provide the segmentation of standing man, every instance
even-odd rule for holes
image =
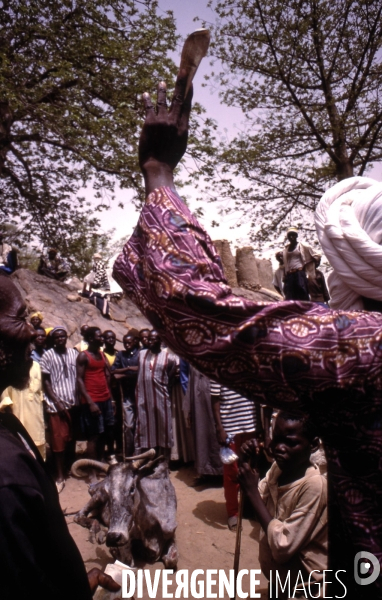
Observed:
[[[169,388],[172,378],[175,374],[178,366],[178,358],[167,349],[161,350],[161,338],[156,330],[151,330],[148,341],[149,349],[139,352],[139,364],[136,394],[137,417],[135,439],[135,452],[150,448],[155,448],[169,460],[170,453],[173,442],[173,435],[171,421],[171,402]]]
[[[122,407],[119,407],[118,414],[121,414],[121,408],[123,412],[123,422],[120,423],[120,431],[124,431],[125,449],[125,455],[129,456],[133,454],[134,450],[135,414],[135,395],[137,379],[139,359],[139,339],[137,330],[131,328],[130,332],[123,337],[123,343],[125,350],[117,353],[117,356],[112,368],[113,372],[121,386],[123,400],[122,401]]]
[[[283,257],[283,251],[278,251],[275,256],[279,263],[279,267],[274,271],[272,283],[277,292],[284,298],[284,289],[283,291],[285,273]]]
[[[109,455],[113,455],[113,434],[114,418],[110,387],[110,375],[109,366],[106,359],[101,351],[104,342],[101,331],[98,327],[89,327],[86,332],[86,339],[89,348],[79,354],[77,360],[77,378],[78,390],[81,397],[82,411],[81,418],[84,431],[88,440],[88,452],[90,457],[100,460],[104,458],[105,443]]]
[[[311,302],[317,302],[323,304],[327,306],[330,300],[330,297],[325,278],[324,273],[317,268],[315,270],[315,278],[308,277],[308,286]],[[321,259],[320,257],[316,264],[316,268],[320,265]]]
[[[57,250],[51,247],[48,251],[47,255],[41,255],[37,271],[40,274],[45,276],[59,281],[63,281],[69,276],[70,272],[70,268],[68,262],[64,258],[60,256]]]
[[[48,420],[51,437],[51,448],[55,459],[56,471],[56,483],[59,493],[63,490],[65,483],[65,457],[70,464],[74,457],[75,441],[73,437],[73,425],[76,395],[76,364],[77,352],[73,349],[67,347],[67,332],[63,326],[58,326],[53,329],[52,333],[53,347],[45,353],[40,362]]]
[[[287,239],[289,243],[284,249],[283,254],[283,259],[285,271],[284,288],[285,300],[310,300],[308,286],[308,281],[307,272],[311,278],[315,278],[315,265],[319,263],[320,255],[313,250],[309,245],[302,242],[298,242],[298,229],[294,227],[290,227],[287,231]]]
[[[46,351],[46,340],[47,336],[45,331],[42,327],[38,327],[35,331],[36,331],[36,336],[34,342],[34,348],[32,352],[32,359],[40,364],[42,358]]]
[[[139,340],[141,344],[141,349],[146,350],[149,348],[148,342],[150,333],[150,329],[146,328],[139,330]]]
[[[114,332],[110,330],[105,330],[102,335],[104,342],[104,347],[103,352],[109,363],[110,367],[113,365],[117,355],[117,351],[115,350],[116,340],[116,336]]]
[[[250,439],[259,437],[262,432],[260,405],[242,396],[238,393],[220,384],[211,381],[211,399],[218,443],[222,446],[226,445],[228,436],[232,439],[230,447],[239,457],[242,444]],[[237,481],[238,471],[238,465],[236,461],[232,463],[223,465],[224,491],[228,519],[227,523],[230,530],[236,530],[238,513],[238,497],[239,485]]]
[[[5,400],[7,405],[12,407],[12,412],[21,422],[33,440],[44,461],[46,457],[45,438],[45,428],[43,408],[43,399],[41,370],[38,362],[34,360],[30,372],[29,384],[22,390],[9,386],[0,397],[3,401]]]

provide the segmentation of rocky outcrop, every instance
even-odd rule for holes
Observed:
[[[74,346],[80,339],[80,325],[85,324],[98,327],[103,331],[109,328],[115,332],[118,341],[117,348],[122,348],[122,339],[129,329],[133,327],[139,329],[150,325],[146,319],[129,299],[123,298],[118,301],[111,300],[110,306],[111,320],[105,319],[96,307],[86,299],[79,296],[78,292],[82,287],[82,283],[74,277],[69,283],[62,283],[45,277],[27,269],[18,269],[12,276],[13,282],[17,285],[25,300],[29,313],[39,311],[44,315],[43,327],[64,325],[68,331],[69,341],[68,346]]]
[[[253,248],[249,246],[236,249],[236,258],[232,254],[228,240],[214,240],[214,244],[222,262],[224,273],[229,284],[233,288],[241,287],[239,288],[255,291],[265,290],[270,292],[271,296],[280,301],[281,297],[275,291],[272,283],[273,275],[272,264],[270,260],[262,258],[257,258],[254,254]]]
[[[236,270],[235,259],[232,253],[228,240],[216,240],[213,242],[220,257],[223,265],[224,271],[228,284],[232,287],[238,287],[238,282]]]
[[[236,263],[238,283],[239,287],[255,291],[260,289],[261,285],[259,279],[259,274],[257,265],[257,261],[254,255],[253,249],[249,247],[238,248],[236,252]]]
[[[124,297],[120,300],[111,300],[110,305],[111,320],[105,319],[96,307],[87,300],[78,295],[78,290],[82,289],[82,283],[74,277],[69,283],[62,283],[45,277],[27,269],[18,269],[11,277],[25,300],[29,314],[39,310],[44,316],[43,327],[54,327],[62,324],[67,329],[69,338],[68,346],[74,346],[80,339],[80,328],[82,324],[99,327],[103,331],[110,329],[114,331],[117,337],[117,349],[122,349],[122,339],[129,329],[133,327],[139,329],[152,326],[128,297]],[[280,296],[274,291],[262,288],[257,291],[242,288],[236,285],[231,287],[234,294],[254,301],[269,302],[280,300]]]
[[[258,271],[259,283],[262,287],[275,292],[272,282],[273,278],[273,272],[271,260],[262,258],[263,259],[256,258],[257,265]]]

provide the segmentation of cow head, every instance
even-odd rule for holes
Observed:
[[[106,537],[106,545],[109,547],[116,547],[126,545],[129,541],[129,534],[134,526],[134,519],[139,501],[139,492],[137,488],[137,471],[130,463],[116,465],[110,469],[108,479],[108,491],[110,514],[110,521],[108,533]]]

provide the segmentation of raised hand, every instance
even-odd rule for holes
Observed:
[[[139,146],[139,163],[145,179],[147,195],[157,187],[164,186],[173,186],[173,171],[183,156],[187,146],[189,120],[192,96],[192,86],[185,99],[185,91],[187,80],[187,75],[185,71],[179,71],[170,108],[168,110],[166,95],[166,85],[163,81],[158,85],[157,100],[156,106],[153,105],[149,94],[143,94],[143,100],[146,112],[146,118],[141,134]]]

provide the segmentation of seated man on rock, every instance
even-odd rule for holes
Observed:
[[[17,255],[16,250],[13,250],[11,246],[4,241],[4,234],[0,230],[0,272],[3,272],[5,274],[11,274],[16,269],[17,265]]]
[[[70,273],[70,268],[68,262],[64,258],[60,256],[57,250],[53,248],[50,248],[47,254],[40,257],[40,262],[37,271],[40,274],[45,276],[59,281],[63,281],[67,278]]]

